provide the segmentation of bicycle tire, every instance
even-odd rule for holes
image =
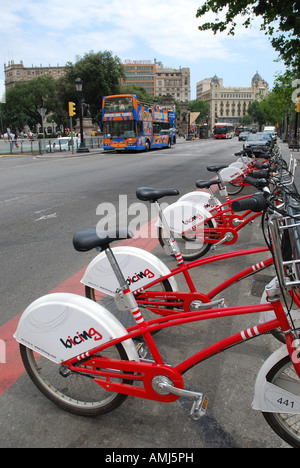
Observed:
[[[30,349],[20,343],[20,353],[26,371],[32,381],[42,394],[61,409],[74,414],[84,416],[98,416],[112,411],[121,405],[128,396],[118,393],[108,392],[95,382],[92,376],[78,372],[72,372],[69,376],[65,377],[59,373],[60,365],[55,363],[44,357],[38,355]],[[120,344],[105,350],[105,356],[118,358],[124,360],[128,360],[127,354],[121,342]],[[132,380],[126,380],[126,384],[131,384]]]
[[[236,195],[240,193],[241,193],[244,188],[244,185],[235,184],[231,182],[227,182],[225,183],[228,195]]]
[[[202,257],[212,248],[212,244],[203,242],[200,247],[196,247],[194,251],[191,251],[191,247],[193,239],[183,236],[180,238],[176,238],[177,243],[178,243],[181,254],[184,261],[192,261]],[[166,244],[166,241],[164,237],[164,231],[163,227],[158,227],[158,237],[160,244],[163,249]],[[213,224],[211,220],[209,220],[204,223],[204,228],[213,228]],[[184,244],[188,244],[187,250],[184,250]],[[196,235],[194,239],[196,240]]]
[[[300,415],[287,413],[277,413],[261,412],[269,425],[277,435],[291,446],[295,448],[300,448]],[[276,384],[280,387],[280,376],[286,376],[299,386],[299,395],[300,393],[300,381],[294,369],[289,355],[277,362],[268,373],[267,378],[268,382]]]
[[[100,299],[97,298],[97,291],[93,288],[86,286],[85,289],[85,294],[87,298],[100,303],[104,307],[110,311],[122,324],[126,328],[136,325],[136,323],[132,315],[127,311],[123,310],[119,310],[112,296],[104,296],[100,294]],[[155,314],[145,307],[139,305],[141,309],[142,316],[146,322],[152,320],[156,318],[156,314]],[[174,291],[168,279],[165,280],[161,281],[162,290],[168,292]],[[160,331],[161,330],[159,330],[152,332],[152,336]],[[157,284],[154,290],[159,290]],[[139,295],[137,293],[136,297],[137,303]],[[151,291],[151,287],[149,290]]]

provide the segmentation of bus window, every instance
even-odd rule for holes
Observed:
[[[134,138],[136,137],[136,133],[134,121],[113,121],[111,122],[106,122],[104,131],[106,136],[107,137],[113,139],[119,139]]]
[[[133,110],[133,101],[131,97],[118,97],[114,98],[107,98],[105,101],[105,110],[104,108],[105,113],[113,113],[128,112],[132,112]]]

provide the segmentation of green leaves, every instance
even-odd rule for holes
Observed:
[[[245,28],[250,27],[253,18],[257,17],[261,19],[261,30],[265,31],[266,35],[270,36],[271,43],[275,50],[278,52],[286,67],[299,73],[300,67],[300,44],[299,35],[300,31],[299,8],[299,2],[294,1],[282,2],[282,0],[273,0],[247,1],[241,0],[239,1],[207,0],[197,11],[196,17],[205,19],[205,15],[210,12],[214,13],[218,15],[226,11],[225,18],[221,21],[217,16],[214,22],[205,22],[198,27],[200,31],[210,30],[215,33],[226,31],[230,35],[235,35],[236,22],[233,20],[240,15],[248,18],[242,23]]]
[[[121,79],[124,75],[124,68],[119,58],[106,51],[96,53],[92,51],[77,59],[75,64],[67,63],[65,76],[57,80],[48,76],[38,77],[26,82],[18,83],[7,90],[6,97],[6,103],[1,105],[4,125],[17,129],[22,130],[27,123],[31,128],[37,123],[42,123],[38,108],[47,108],[48,121],[54,120],[58,125],[69,126],[68,107],[68,101],[78,102],[75,86],[75,80],[78,75],[83,81],[83,97],[86,103],[90,105],[91,114],[94,121],[101,119],[102,98],[106,95],[119,93]]]

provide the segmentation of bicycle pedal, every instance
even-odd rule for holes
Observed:
[[[198,398],[194,400],[190,413],[190,417],[191,416],[193,420],[199,420],[206,412],[208,400],[206,396],[207,395],[201,394]]]

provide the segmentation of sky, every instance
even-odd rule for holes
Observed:
[[[239,20],[235,37],[227,36],[226,32],[215,35],[209,31],[200,32],[198,26],[203,20],[196,17],[197,9],[205,0],[25,0],[15,0],[9,4],[6,0],[0,0],[1,10],[0,35],[0,100],[4,92],[4,65],[13,60],[16,64],[23,60],[24,67],[58,65],[63,66],[68,62],[74,63],[86,53],[108,50],[121,59],[161,61],[166,67],[189,67],[191,75],[191,99],[196,99],[196,82],[216,75],[223,80],[223,86],[250,87],[252,78],[257,71],[271,88],[278,73],[284,72],[285,68],[282,62],[274,62],[279,57],[272,47],[268,38],[259,28],[259,23],[256,19],[251,28],[245,29]],[[204,21],[214,20],[215,15],[208,13]]]

